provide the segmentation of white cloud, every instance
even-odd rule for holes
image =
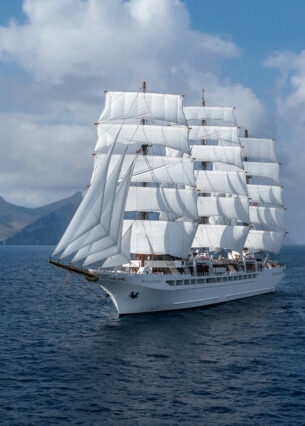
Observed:
[[[305,104],[305,50],[297,54],[285,51],[276,53],[267,58],[265,62],[265,66],[274,68],[279,71],[279,77],[277,80],[277,85],[275,91],[275,97],[277,108],[277,113],[279,120],[278,125],[282,136],[285,140],[288,159],[285,160],[289,163],[288,173],[294,182],[298,182],[300,178],[304,183],[305,177],[305,171],[303,166],[305,158],[304,148],[305,138],[305,118],[304,114]],[[297,185],[293,185],[296,187],[303,187]]]
[[[298,54],[287,51],[277,52],[269,56],[265,62],[265,66],[276,69],[279,74],[274,92],[277,110],[278,126],[278,132],[280,136],[281,144],[281,149],[282,169],[284,173],[283,182],[286,189],[285,194],[286,202],[289,207],[287,217],[293,228],[292,235],[295,239],[300,241],[300,235],[305,235],[305,226],[303,218],[303,214],[305,206],[304,199],[305,165],[305,117],[304,113],[305,107],[305,50]]]
[[[5,82],[5,97],[0,100],[2,112],[9,108],[12,112],[1,115],[1,178],[0,194],[12,202],[40,205],[71,194],[76,190],[84,187],[88,180],[91,163],[89,155],[95,144],[96,136],[90,124],[98,117],[102,109],[104,90],[137,90],[145,78],[150,90],[186,94],[186,103],[194,102],[199,104],[201,89],[205,87],[208,104],[235,105],[240,124],[254,133],[263,125],[265,134],[270,132],[270,120],[265,120],[266,111],[251,89],[221,77],[219,67],[224,61],[235,60],[241,53],[239,47],[227,37],[191,30],[189,14],[184,3],[178,0],[50,0],[24,0],[23,7],[27,19],[21,24],[12,21],[8,27],[0,27],[0,61],[13,69],[13,75],[9,75],[9,69],[0,68]],[[5,150],[3,142],[11,148]]]
[[[288,111],[293,110],[301,112],[299,108],[305,101],[305,50],[298,54],[287,51],[275,53],[266,59],[265,66],[277,69],[280,73],[277,83],[277,103],[279,112],[284,114]]]
[[[14,115],[0,114],[1,129],[0,162],[1,195],[10,202],[31,205],[42,205],[48,202],[57,200],[61,197],[66,197],[79,190],[85,188],[90,179],[90,169],[92,165],[90,154],[93,150],[94,133],[90,128],[77,125],[50,125],[34,122],[32,117],[22,114]]]
[[[189,15],[183,3],[173,0],[132,0],[125,2],[118,0],[107,1],[103,0],[50,0],[46,2],[35,0],[24,0],[24,11],[28,18],[27,23],[19,26],[13,23],[7,28],[2,28],[0,32],[2,42],[0,50],[1,57],[14,61],[35,75],[37,79],[48,80],[52,82],[61,82],[63,78],[69,75],[109,77],[115,75],[125,78],[133,74],[166,77],[169,66],[178,65],[183,60],[202,63],[201,55],[209,55],[214,58],[233,57],[238,54],[238,47],[232,42],[213,35],[190,31],[189,26]]]

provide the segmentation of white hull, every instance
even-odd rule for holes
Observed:
[[[284,275],[284,266],[280,265],[273,268],[250,272],[238,272],[230,274],[203,276],[193,276],[189,274],[179,275],[168,275],[113,273],[100,273],[99,280],[101,286],[111,298],[117,310],[120,315],[164,311],[187,309],[217,304],[225,302],[258,295],[274,291]]]

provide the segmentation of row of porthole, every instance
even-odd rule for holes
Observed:
[[[256,277],[256,274],[248,274],[246,275],[239,275],[229,276],[214,278],[199,279],[193,280],[167,280],[166,283],[171,286],[190,285],[196,284],[217,283],[225,282],[230,281],[234,281],[247,279],[251,279]]]

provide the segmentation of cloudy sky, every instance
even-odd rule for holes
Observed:
[[[1,86],[0,107],[0,195],[13,204],[35,207],[46,204],[85,189],[90,177],[92,162],[91,156],[96,140],[96,129],[93,124],[103,110],[104,90],[139,90],[144,79],[151,91],[185,94],[185,104],[200,104],[203,87],[208,105],[236,106],[239,126],[248,129],[251,136],[276,138],[278,156],[282,166],[282,180],[287,211],[287,226],[291,240],[305,244],[305,35],[304,30],[305,4],[303,0],[150,0],[15,0],[0,2],[0,82]]]

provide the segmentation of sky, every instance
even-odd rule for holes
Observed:
[[[305,28],[305,0],[47,0],[0,0],[0,195],[10,203],[30,207],[40,206],[67,197],[80,190],[85,190],[90,178],[92,166],[92,154],[96,141],[96,128],[93,124],[98,118],[103,108],[105,90],[139,90],[144,79],[147,83],[147,89],[155,92],[183,94],[185,105],[200,105],[202,88],[204,89],[206,104],[212,106],[235,106],[238,123],[242,129],[247,128],[250,136],[274,138],[281,169],[285,203],[287,208],[287,227],[290,241],[305,244]]]

